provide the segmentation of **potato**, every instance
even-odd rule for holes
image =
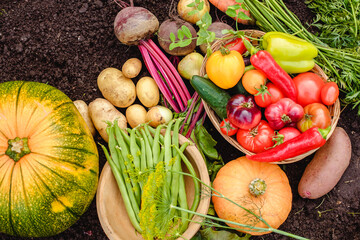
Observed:
[[[112,105],[108,100],[101,98],[97,98],[89,104],[89,113],[95,127],[100,134],[103,139],[104,139],[107,143],[109,138],[106,132],[107,125],[107,121],[112,122],[116,119],[118,120],[118,126],[122,129],[126,129],[127,125],[127,122],[125,116]]]
[[[149,108],[157,105],[159,101],[159,89],[154,79],[150,77],[143,77],[137,82],[136,87],[136,93],[140,101],[144,106]]]
[[[124,76],[122,72],[115,68],[105,68],[99,75],[97,79],[97,83],[100,90],[105,99],[112,103],[115,107],[125,108],[129,106],[135,101],[136,97],[136,90],[135,85],[132,80]]]
[[[147,112],[146,117],[146,122],[149,122],[149,125],[153,127],[156,127],[161,124],[165,124],[169,122],[172,118],[172,111],[169,109],[165,107],[158,105],[160,106],[155,106],[153,107]]]
[[[142,66],[142,64],[140,60],[136,58],[130,58],[123,64],[122,68],[122,72],[125,77],[130,78],[135,78],[140,73]]]
[[[90,116],[89,113],[88,105],[82,100],[76,100],[73,102],[76,107],[85,121],[92,135],[95,136],[96,132],[96,131]]]
[[[333,189],[338,182],[349,165],[351,157],[351,143],[349,137],[343,128],[337,127],[336,128],[331,136],[327,141],[324,146],[317,151],[312,161],[308,165],[305,170],[298,186],[299,195],[304,198],[316,199],[326,194]]]
[[[126,113],[125,113],[127,121],[131,127],[132,129],[140,124],[147,122],[146,121],[146,116],[147,112],[145,108],[142,106],[138,104],[133,104],[126,109]]]

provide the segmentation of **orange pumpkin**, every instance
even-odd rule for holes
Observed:
[[[231,161],[220,169],[213,183],[213,187],[223,195],[245,208],[250,210],[257,215],[262,217],[272,228],[278,228],[286,219],[291,211],[292,203],[292,194],[288,179],[286,175],[278,165],[268,163],[251,161],[245,157],[241,157]],[[241,208],[223,198],[213,196],[212,199],[215,210],[219,217],[226,220],[257,227],[268,228],[265,224]],[[257,232],[248,228],[242,228],[238,231],[255,235],[262,235],[270,232]],[[239,228],[237,225],[228,224],[230,227]]]

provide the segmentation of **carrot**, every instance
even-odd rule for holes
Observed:
[[[241,5],[243,3],[237,3],[236,0],[210,0],[208,1],[221,11],[225,13],[229,6],[233,6],[233,5],[237,4]],[[249,25],[254,23],[254,21],[240,19],[236,19],[236,17],[232,19],[238,20],[237,21],[238,23],[246,25]],[[241,8],[240,11],[244,12],[247,16],[251,17],[250,12],[250,11],[245,10]]]

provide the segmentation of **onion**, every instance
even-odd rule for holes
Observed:
[[[190,80],[193,75],[200,75],[200,71],[203,61],[204,58],[200,53],[194,52],[187,55],[179,62],[178,66],[178,70],[181,76],[186,79]]]

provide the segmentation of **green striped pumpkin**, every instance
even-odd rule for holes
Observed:
[[[49,85],[35,82],[13,81],[0,84],[0,232],[15,236],[34,237],[52,236],[64,231],[77,221],[82,214],[86,211],[94,196],[97,188],[99,167],[97,147],[85,122],[70,99],[63,92]]]

